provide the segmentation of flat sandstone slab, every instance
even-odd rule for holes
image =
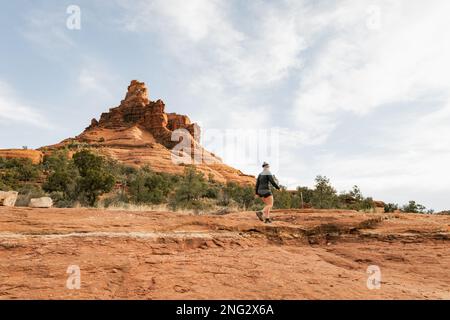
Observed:
[[[197,216],[167,212],[138,212],[79,209],[64,209],[0,208],[0,299],[79,299],[315,299],[450,299],[450,278],[447,273],[450,262],[449,236],[450,216],[365,214],[349,211],[303,210],[275,211],[275,223],[269,226],[258,222],[253,212],[243,212],[220,216],[207,215]],[[367,267],[377,265],[381,271],[381,288],[373,291],[367,288]],[[81,289],[67,289],[68,267],[74,265],[81,269]]]

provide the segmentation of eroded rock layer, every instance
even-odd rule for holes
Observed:
[[[41,162],[43,158],[43,153],[37,150],[19,149],[4,149],[0,150],[0,158],[12,159],[14,158],[25,159],[29,159],[35,164],[37,164]]]

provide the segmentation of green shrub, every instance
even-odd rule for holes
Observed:
[[[69,151],[66,149],[61,149],[63,150],[58,150],[49,155],[45,155],[43,161],[43,169],[49,172],[56,171],[56,170],[68,167],[71,162],[69,159]]]
[[[196,213],[204,212],[205,211],[212,210],[215,206],[214,202],[213,202],[209,199],[204,198],[202,199],[195,199],[188,201],[177,201],[176,198],[171,197],[169,198],[169,202],[168,204],[170,209],[175,211],[180,209],[185,210],[192,210]]]
[[[375,205],[373,199],[370,197],[366,198],[364,198],[359,202],[359,206],[358,211],[362,210],[365,211],[372,211],[375,209]]]
[[[114,206],[119,207],[129,203],[129,198],[126,193],[125,193],[121,191],[117,192],[113,193],[115,194],[110,195],[102,200],[103,204],[104,207],[107,208],[111,206]]]
[[[206,197],[208,186],[203,174],[199,172],[192,166],[187,166],[184,171],[184,174],[182,178],[177,184],[174,191],[171,195],[169,199],[169,206],[173,209],[181,208],[186,209],[196,209],[200,210],[204,207],[204,203],[202,200],[202,198]]]
[[[70,208],[74,206],[75,200],[72,198],[67,197],[63,192],[55,191],[53,192],[51,192],[49,196],[51,197],[53,201],[54,207],[63,208]]]
[[[322,176],[318,175],[315,180],[316,181],[315,188],[312,193],[311,202],[314,208],[321,209],[330,209],[338,207],[338,202],[337,191],[331,186],[330,181],[327,177]]]
[[[116,179],[107,169],[104,158],[96,155],[86,150],[84,150],[74,154],[73,159],[74,163],[77,168],[80,175],[77,180],[77,190],[80,196],[80,200],[93,207],[99,196],[104,193],[110,192],[114,187]]]
[[[9,170],[4,170],[4,171],[0,173],[0,189],[6,191],[12,190],[16,190],[20,184],[20,182],[15,171]]]
[[[301,207],[301,201],[303,197],[303,204],[312,204],[313,194],[314,196],[314,190],[310,189],[307,187],[297,187],[297,196],[299,199],[300,205]]]
[[[222,186],[222,192],[219,192],[219,204],[224,205],[228,205],[232,201],[236,202],[240,208],[247,210],[248,208],[252,206],[255,200],[255,194],[254,187],[250,186],[242,186],[234,182],[229,182],[224,186]]]
[[[387,213],[392,213],[399,209],[399,208],[397,204],[390,203],[386,203],[388,204],[385,204],[384,208],[384,212]]]
[[[16,190],[25,183],[36,182],[41,175],[42,171],[40,165],[34,165],[30,159],[8,159],[0,158],[0,181],[1,183],[0,188],[8,190]]]
[[[274,201],[274,209],[290,209],[292,206],[292,196],[287,190],[283,189],[279,190],[275,190],[273,191],[275,200]]]
[[[80,176],[77,168],[69,158],[67,150],[61,150],[55,152],[51,155],[44,157],[43,166],[48,175],[46,180],[43,185],[43,189],[50,194],[55,206],[58,207],[70,207],[78,198],[77,182]]]
[[[175,191],[175,196],[178,201],[191,201],[198,200],[204,196],[205,196],[207,189],[207,184],[202,173],[196,171],[195,167],[189,166],[185,168],[184,175],[182,179],[178,185]]]
[[[29,203],[32,198],[38,198],[46,196],[45,192],[43,191],[39,185],[27,184],[23,184],[18,190],[19,194],[18,195],[17,200],[15,205],[19,207],[26,207],[30,204]]]
[[[410,213],[425,213],[426,211],[426,207],[417,203],[414,201],[409,201],[409,203],[408,204],[403,206],[402,209],[403,212]]]
[[[291,196],[291,208],[293,209],[297,208],[302,208],[302,204],[301,197],[298,195],[296,194]]]
[[[127,183],[131,201],[137,203],[143,203],[160,204],[166,202],[169,193],[173,188],[176,181],[169,175],[162,173],[155,173],[147,169],[143,169],[134,174],[131,175]]]
[[[48,192],[61,192],[67,195],[72,195],[76,188],[76,182],[79,175],[75,170],[71,170],[66,168],[61,168],[56,171],[51,173],[48,177],[43,186],[43,189]]]

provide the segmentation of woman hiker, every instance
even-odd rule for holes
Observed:
[[[263,170],[258,176],[256,183],[256,196],[261,198],[265,205],[262,211],[257,211],[256,214],[258,218],[262,221],[266,223],[271,223],[272,221],[270,218],[270,211],[273,206],[274,200],[270,187],[271,184],[274,187],[279,190],[280,188],[274,177],[270,171],[270,167],[268,163],[264,162],[262,166]]]

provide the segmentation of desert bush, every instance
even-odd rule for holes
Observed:
[[[363,202],[365,200],[359,187],[355,185],[351,191],[350,190],[349,194],[352,198],[353,199],[358,202]]]
[[[215,202],[210,199],[205,198],[199,199],[193,199],[189,201],[177,201],[175,197],[171,197],[169,198],[169,202],[168,204],[170,209],[175,211],[182,210],[188,210],[192,211],[197,214],[201,212],[212,211],[216,206]]]
[[[207,183],[202,173],[196,171],[195,167],[189,166],[185,168],[183,177],[179,183],[175,190],[175,199],[181,202],[186,201],[186,202],[198,200],[205,196],[207,189]]]
[[[223,186],[220,184],[219,184],[212,180],[208,180],[208,183],[207,188],[205,192],[205,197],[210,199],[214,199],[218,200],[220,197],[221,190]]]
[[[100,201],[97,206],[102,208],[117,207],[123,207],[127,204],[129,203],[129,198],[127,194],[122,191],[117,191],[110,194],[109,194]]]
[[[11,190],[15,190],[19,187],[20,183],[16,173],[14,171],[8,170],[3,170],[0,174],[0,190],[6,191]]]
[[[41,188],[39,185],[29,184],[23,184],[18,190],[19,194],[18,195],[17,200],[15,205],[19,207],[26,207],[30,204],[29,203],[32,198],[38,198],[46,196],[46,194]]]
[[[84,150],[74,154],[73,159],[74,163],[77,168],[80,175],[77,179],[77,190],[79,195],[79,200],[91,206],[95,204],[99,195],[109,192],[113,189],[116,179],[111,173],[109,173],[103,157],[96,155],[86,150]]]
[[[240,191],[238,199],[236,200],[243,208],[247,210],[254,203],[255,199],[255,191],[253,187],[251,186],[243,186]]]
[[[291,196],[291,207],[292,209],[297,208],[301,208],[302,206],[301,197],[297,194]]]
[[[59,169],[56,171],[51,173],[48,177],[43,186],[44,190],[48,192],[62,192],[67,196],[73,194],[76,188],[76,182],[78,177],[79,177],[75,170]]]
[[[192,166],[187,166],[181,179],[176,184],[174,192],[169,195],[169,207],[174,210],[181,209],[192,209],[196,211],[205,210],[211,208],[212,204],[212,199],[207,200],[206,196],[208,189],[208,184],[203,174],[199,172]]]
[[[69,159],[68,150],[64,149],[65,150],[60,150],[44,157],[43,166],[44,169],[47,173],[47,178],[43,185],[43,189],[49,193],[56,207],[71,207],[78,198],[79,196],[77,186],[77,182],[80,176],[78,170],[73,161]]]
[[[301,208],[302,206],[302,198],[303,200],[303,206],[308,207],[312,206],[312,201],[314,193],[314,190],[307,187],[302,187],[298,186],[297,189],[296,195],[293,196],[292,205],[293,208]]]
[[[176,178],[168,174],[152,172],[149,168],[144,168],[130,175],[127,183],[131,201],[135,203],[144,203],[159,204],[167,202],[167,198],[177,181]]]
[[[11,159],[12,163],[15,163],[14,168],[16,170],[18,179],[23,182],[27,182],[34,181],[39,177],[41,172],[40,167],[39,165],[34,165],[30,159]]]
[[[70,208],[75,206],[76,200],[68,197],[62,192],[58,191],[54,191],[49,194],[50,198],[52,198],[53,202],[53,206],[59,208]]]
[[[222,185],[217,197],[219,205],[226,206],[233,202],[237,203],[239,207],[245,210],[252,206],[254,202],[255,192],[253,186],[242,186],[234,182],[229,182],[224,185]]]
[[[36,182],[42,173],[42,169],[40,165],[34,165],[30,159],[10,159],[0,158],[0,180],[2,189],[16,190],[22,185],[31,182]]]
[[[273,191],[275,200],[277,201],[274,201],[274,209],[290,209],[292,206],[292,195],[284,188],[280,190],[275,190]]]
[[[409,201],[409,203],[403,206],[401,210],[404,212],[409,213],[426,213],[426,207],[413,201]]]
[[[400,207],[396,204],[390,203],[386,203],[388,204],[385,204],[384,208],[384,212],[387,213],[392,213],[398,210],[399,208]]]
[[[315,180],[316,182],[312,195],[311,202],[314,208],[321,209],[329,209],[336,208],[338,204],[337,192],[332,186],[329,179],[326,177],[318,175]]]
[[[69,152],[66,148],[61,150],[57,150],[53,152],[49,155],[45,155],[43,161],[43,169],[49,172],[52,172],[57,170],[60,169],[68,167],[71,162],[69,158]]]
[[[9,186],[10,185],[5,184],[1,178],[2,178],[0,175],[0,191],[9,191],[13,189]]]
[[[373,199],[370,197],[366,198],[364,198],[359,202],[359,206],[358,211],[371,211],[375,210],[375,205]]]

